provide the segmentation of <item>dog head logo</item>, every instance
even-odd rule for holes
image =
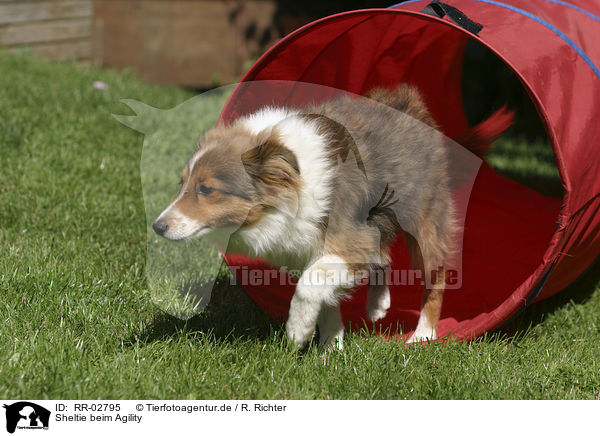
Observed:
[[[17,428],[22,429],[48,429],[51,412],[45,408],[34,403],[24,401],[11,404],[12,405],[4,405],[6,416],[6,428],[9,433],[14,433]]]
[[[198,138],[202,132],[218,123],[219,105],[224,104],[226,98],[218,92],[209,92],[169,109],[159,109],[134,100],[122,100],[136,115],[113,115],[116,119],[126,126],[143,134],[143,146],[141,151],[140,174],[146,220],[146,274],[150,300],[162,310],[179,319],[188,319],[202,311],[209,302],[213,288],[222,270],[222,261],[218,249],[199,239],[180,244],[175,244],[157,235],[151,225],[162,210],[175,196],[179,189],[178,183],[182,166],[195,151]]]

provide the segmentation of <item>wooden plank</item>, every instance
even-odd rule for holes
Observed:
[[[34,45],[27,47],[27,51],[31,49],[32,53],[43,58],[55,60],[82,60],[89,59],[92,52],[91,41],[88,39],[77,41],[73,41]],[[9,49],[12,51],[17,50],[23,50],[23,47]]]
[[[16,3],[20,4],[29,3],[38,3],[46,1],[52,1],[56,2],[57,1],[62,1],[60,0],[0,0],[0,4]],[[90,0],[72,0],[70,1],[88,2],[92,0]],[[121,1],[123,0],[119,0],[117,1]],[[192,0],[190,1],[194,1],[196,0]]]
[[[245,44],[243,35],[244,29],[234,22],[235,10],[240,5],[236,2],[172,0],[168,2],[158,1],[105,1],[99,0],[94,2],[94,23],[93,27],[94,51],[94,60],[97,64],[118,68],[130,67],[141,77],[153,83],[199,87],[219,83],[229,83],[238,79],[243,70],[243,63],[250,58],[247,48],[239,46]],[[263,1],[249,0],[242,3],[245,10],[244,16],[255,25],[258,36],[266,26],[271,25],[276,6],[275,1]]]
[[[46,1],[35,2],[22,2],[16,3],[0,4],[0,25],[9,24],[65,18],[88,17],[92,15],[92,6],[91,1],[79,1],[75,0],[61,1]]]
[[[235,68],[235,36],[227,28],[228,11],[225,3],[203,2],[202,14],[193,3],[175,0],[171,3],[153,2],[126,2],[98,1],[94,3],[94,35],[95,41],[94,58],[100,64],[111,67],[122,68],[130,67],[143,78],[154,83],[163,84],[175,83],[182,85],[193,85],[189,82],[211,83],[212,76],[216,71],[228,73]],[[194,79],[190,81],[190,75],[196,75]]]
[[[13,25],[0,27],[0,45],[10,46],[40,42],[47,42],[83,38],[90,37],[91,33],[91,17],[52,21]]]

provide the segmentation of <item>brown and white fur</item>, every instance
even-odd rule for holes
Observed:
[[[424,274],[442,268],[451,251],[455,225],[446,151],[442,146],[443,136],[433,129],[434,123],[417,90],[405,84],[393,90],[375,89],[368,94],[369,99],[344,97],[300,110],[269,107],[238,119],[230,125],[219,125],[207,132],[181,174],[182,187],[178,195],[157,219],[153,226],[156,232],[169,239],[178,240],[204,236],[230,251],[259,257],[273,264],[303,271],[291,302],[286,328],[289,337],[299,349],[310,340],[318,326],[321,343],[342,346],[344,330],[338,303],[357,283],[356,271],[388,269],[390,260],[389,247],[399,231],[405,233],[412,261]],[[410,342],[436,339],[436,331],[441,309],[444,280],[443,272],[434,283],[425,286],[420,317]],[[485,144],[510,125],[510,114],[500,111],[485,122],[462,135],[467,147],[482,155]],[[386,284],[377,283],[368,288],[367,314],[373,322],[383,318],[391,304],[389,289]]]

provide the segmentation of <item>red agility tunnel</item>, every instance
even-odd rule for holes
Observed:
[[[555,294],[571,283],[593,262],[600,252],[600,73],[600,44],[600,2],[579,0],[569,3],[558,0],[448,0],[449,4],[419,0],[406,2],[387,9],[358,10],[327,17],[307,25],[286,37],[261,57],[241,81],[282,80],[319,84],[362,95],[375,86],[391,87],[403,81],[419,87],[436,121],[446,135],[454,138],[468,127],[461,99],[461,80],[464,49],[468,39],[474,39],[496,54],[517,76],[533,102],[553,147],[564,190],[563,199],[548,198],[500,175],[484,163],[478,173],[468,206],[463,244],[463,280],[461,289],[446,292],[437,336],[471,339],[500,327],[530,304]],[[421,302],[421,289],[404,286],[390,286],[392,306],[381,326],[395,328],[400,324],[408,334],[416,326]],[[245,286],[246,293],[274,318],[285,321],[294,286],[274,283],[268,285]],[[343,319],[355,326],[365,325],[366,289],[360,288],[342,306]],[[393,268],[409,268],[409,260],[403,242],[400,238],[393,248]],[[222,116],[225,121],[238,115],[239,87],[231,96]],[[261,262],[231,255],[229,265],[265,268]],[[257,99],[255,109],[265,103]]]

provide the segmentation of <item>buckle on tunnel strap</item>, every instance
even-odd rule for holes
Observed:
[[[458,9],[448,4],[435,0],[423,8],[421,12],[435,17],[442,18],[447,15],[449,19],[459,26],[476,36],[482,29],[483,25],[474,21],[469,18],[462,12]]]

